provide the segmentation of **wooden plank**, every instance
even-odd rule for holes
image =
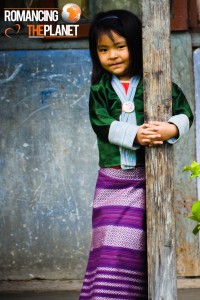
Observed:
[[[64,292],[75,291],[79,292],[81,290],[82,284],[82,280],[11,280],[9,281],[0,281],[0,293],[11,293],[34,292]],[[200,279],[191,278],[187,279],[183,278],[182,279],[178,279],[177,282],[178,289],[200,289]]]
[[[191,0],[188,2],[189,18],[189,29],[193,31],[191,32],[200,32],[199,20],[200,12],[200,1],[198,0]]]
[[[164,146],[146,149],[146,177],[147,181],[146,190],[147,212],[147,217],[148,271],[148,279],[149,299],[163,299],[161,300],[177,299],[176,282],[176,265],[175,242],[175,224],[173,200],[173,148],[165,142]],[[157,1],[153,0],[142,0],[143,27],[143,45],[144,93],[145,121],[147,122],[155,120],[160,121],[167,121],[172,113],[171,88],[171,72],[170,49],[170,23],[169,0],[163,0]]]
[[[177,280],[177,288],[180,289],[200,289],[200,279],[198,278],[181,278]]]
[[[0,281],[0,293],[13,293],[32,292],[51,292],[76,291],[80,291],[82,286],[82,280],[36,280],[32,279],[34,280],[16,280],[4,281]]]
[[[186,0],[181,0],[183,1],[177,0],[173,0],[172,3],[171,23],[171,30],[174,31],[184,31],[188,29],[188,1]]]
[[[11,293],[34,292],[64,292],[75,291],[79,292],[81,290],[82,284],[82,280],[11,280],[9,281],[0,281],[0,293]],[[188,279],[182,278],[183,279],[178,279],[177,282],[178,289],[200,289],[200,279],[196,279],[192,278]]]
[[[200,46],[200,34],[198,33],[192,33],[191,37],[192,39],[192,46],[195,48],[199,48]]]

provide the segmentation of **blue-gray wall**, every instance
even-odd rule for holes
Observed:
[[[89,124],[88,113],[88,98],[91,70],[90,60],[88,50],[29,51],[19,51],[1,52],[0,59],[0,87],[1,91],[0,102],[1,153],[0,168],[0,201],[1,205],[0,216],[1,241],[0,248],[0,279],[56,278],[81,278],[86,259],[90,236],[90,209],[95,181],[97,162],[94,153],[96,145],[92,131]]]

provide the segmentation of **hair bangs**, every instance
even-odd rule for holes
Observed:
[[[102,35],[107,35],[112,41],[114,40],[113,36],[113,32],[124,37],[125,37],[125,34],[122,25],[120,24],[120,20],[116,19],[107,19],[103,21],[105,22],[99,22],[99,24],[97,24],[96,33],[95,31],[96,41],[97,44]]]

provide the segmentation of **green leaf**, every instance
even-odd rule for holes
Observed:
[[[198,222],[197,218],[194,216],[189,216],[188,218],[197,222]]]
[[[197,221],[200,222],[200,201],[196,201],[192,206],[192,212]]]
[[[198,235],[197,234],[200,230],[200,224],[199,224],[194,228],[193,233],[194,235]]]
[[[192,172],[191,173],[191,174],[190,178],[199,177],[200,177],[200,164],[195,161],[193,161],[190,166],[185,166],[183,170],[183,172],[188,171]]]
[[[196,222],[198,222],[198,225],[194,228],[193,233],[195,236],[200,230],[200,201],[196,201],[192,206],[192,211],[193,215],[188,217],[190,219]],[[200,177],[200,164],[195,161],[193,161],[190,166],[185,166],[183,170],[183,172],[188,171],[192,172],[191,173],[190,177],[191,179],[196,177]]]

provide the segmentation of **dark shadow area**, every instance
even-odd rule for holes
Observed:
[[[79,292],[74,292],[75,291],[71,292],[45,292],[41,293],[35,292],[18,293],[12,294],[0,294],[0,300],[78,300],[79,294]]]
[[[79,294],[79,292],[78,292],[72,291],[74,292],[50,292],[46,293],[30,292],[23,293],[7,294],[0,294],[0,300],[78,300]],[[178,290],[178,300],[199,300],[200,298],[200,289],[182,289]]]

